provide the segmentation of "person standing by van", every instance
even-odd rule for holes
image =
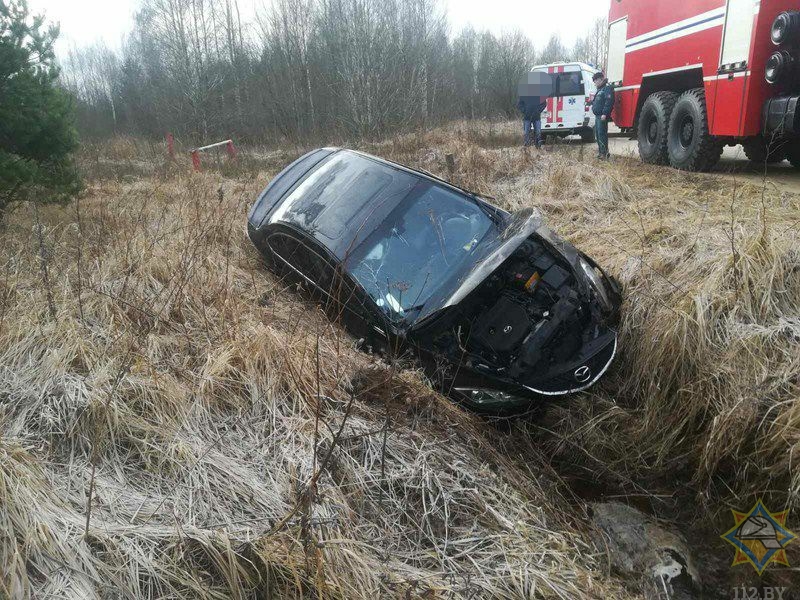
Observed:
[[[608,145],[608,127],[615,101],[615,93],[613,88],[609,83],[603,72],[596,72],[592,78],[597,90],[592,103],[592,111],[595,116],[595,135],[598,146],[598,159],[608,159],[610,156]]]
[[[522,113],[523,120],[524,146],[531,146],[531,131],[534,136],[533,142],[538,149],[542,145],[541,122],[541,114],[546,106],[545,98],[551,93],[552,85],[549,75],[533,72],[524,76],[518,87],[519,99],[517,105],[518,110]]]
[[[523,140],[526,147],[531,145],[531,133],[533,132],[534,138],[533,140],[536,148],[540,148],[542,144],[541,121],[541,114],[546,106],[546,102],[542,102],[541,96],[520,96],[517,106],[523,117]]]

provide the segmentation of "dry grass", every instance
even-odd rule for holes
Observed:
[[[91,185],[78,204],[42,212],[44,249],[40,248],[33,213],[21,206],[3,235],[0,287],[0,500],[0,596],[61,594],[68,597],[484,598],[629,597],[605,572],[606,559],[588,544],[580,505],[566,503],[553,463],[603,484],[644,493],[673,486],[698,497],[746,504],[756,491],[772,493],[778,506],[800,500],[800,477],[792,459],[800,447],[800,256],[796,230],[799,199],[708,176],[688,175],[623,159],[606,165],[583,159],[580,147],[527,155],[516,147],[516,126],[462,124],[364,146],[366,150],[449,177],[444,156],[455,155],[454,182],[491,196],[508,209],[537,205],[554,229],[597,258],[625,283],[620,361],[601,386],[499,432],[432,392],[420,374],[381,363],[355,350],[352,340],[311,305],[265,271],[244,233],[246,208],[271,175],[299,149],[251,152],[244,169],[190,176],[186,163],[167,168],[134,141],[117,142],[113,159],[93,157],[86,166]],[[136,174],[113,172],[113,164],[138,164]]]
[[[0,502],[0,597],[411,598],[624,597],[620,587],[605,576],[580,520],[565,511],[555,483],[498,452],[498,434],[429,389],[418,372],[398,370],[356,351],[350,338],[265,270],[244,233],[246,208],[274,170],[256,176],[170,175],[153,163],[152,175],[123,181],[94,172],[88,191],[72,206],[41,208],[43,248],[31,207],[18,207],[3,235],[0,287]]]
[[[438,150],[402,153],[405,160],[445,175],[443,155],[450,152],[460,158],[454,180],[493,196],[507,209],[536,205],[553,228],[596,258],[624,283],[626,299],[621,334],[622,357],[611,378],[594,392],[553,407],[543,423],[557,432],[553,449],[567,454],[572,462],[577,444],[600,472],[609,470],[640,481],[689,479],[700,497],[748,502],[756,491],[772,495],[776,505],[796,505],[800,499],[800,473],[792,459],[800,452],[800,290],[799,197],[773,188],[715,175],[688,174],[620,158],[607,165],[584,159],[593,149],[560,146],[555,152],[526,154],[517,148],[486,149],[456,138],[438,139],[435,131],[420,145]]]

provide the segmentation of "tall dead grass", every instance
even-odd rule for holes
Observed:
[[[553,480],[502,454],[494,431],[431,391],[419,374],[382,363],[354,349],[354,341],[264,268],[244,232],[246,209],[270,175],[222,177],[215,173],[165,176],[155,172],[129,181],[95,176],[85,194],[71,206],[40,209],[45,251],[41,253],[29,206],[18,207],[3,233],[0,303],[0,596],[9,597],[399,598],[579,598],[624,597],[623,590],[602,571],[578,517],[570,516]],[[49,280],[41,278],[41,261],[48,263]]]
[[[8,596],[126,597],[427,598],[630,597],[604,572],[605,559],[586,540],[580,504],[565,501],[553,465],[596,486],[644,494],[689,494],[713,511],[761,492],[788,506],[800,499],[800,480],[793,458],[800,448],[800,255],[797,250],[798,197],[720,177],[684,174],[623,159],[601,164],[585,159],[581,146],[529,154],[516,147],[516,125],[460,124],[363,146],[368,151],[425,169],[489,196],[510,210],[536,205],[554,228],[604,265],[625,284],[620,358],[601,385],[499,432],[432,392],[420,374],[370,358],[312,305],[266,271],[243,233],[246,208],[273,172],[300,150],[261,150],[245,169],[188,176],[188,164],[160,170],[159,158],[143,158],[149,170],[130,177],[99,168],[79,203],[41,209],[43,249],[29,207],[18,208],[3,234],[0,286],[0,520],[0,594]],[[138,160],[124,142],[112,164]]]
[[[525,152],[518,148],[482,147],[462,137],[433,132],[419,150],[400,153],[404,160],[447,176],[443,155],[454,154],[458,168],[452,179],[494,197],[507,210],[536,205],[553,228],[595,258],[623,282],[625,295],[619,361],[602,385],[567,402],[551,404],[545,416],[515,424],[521,434],[536,436],[555,458],[595,479],[602,490],[610,479],[630,491],[691,492],[711,510],[722,513],[728,503],[742,507],[760,493],[778,506],[794,506],[800,501],[800,474],[794,459],[800,449],[800,259],[798,234],[799,196],[750,179],[686,173],[645,165],[634,159],[619,158],[607,164],[586,160],[586,147],[563,145],[550,152]]]

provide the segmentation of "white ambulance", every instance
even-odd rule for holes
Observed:
[[[544,137],[555,136],[563,137],[578,134],[584,142],[594,141],[594,132],[595,118],[590,106],[597,90],[591,78],[599,69],[585,63],[572,62],[534,66],[531,71],[548,73],[552,77],[553,91],[551,97],[547,98],[547,106],[542,115],[542,133]]]

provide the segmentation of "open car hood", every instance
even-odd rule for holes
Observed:
[[[576,249],[556,235],[544,225],[540,213],[531,209],[525,209],[512,215],[504,228],[495,237],[484,241],[476,249],[475,261],[472,266],[452,280],[444,283],[425,305],[409,330],[415,330],[424,326],[433,317],[442,311],[461,302],[496,270],[502,265],[504,261],[520,247],[524,241],[534,234],[570,263],[573,268],[578,264],[579,253]]]

